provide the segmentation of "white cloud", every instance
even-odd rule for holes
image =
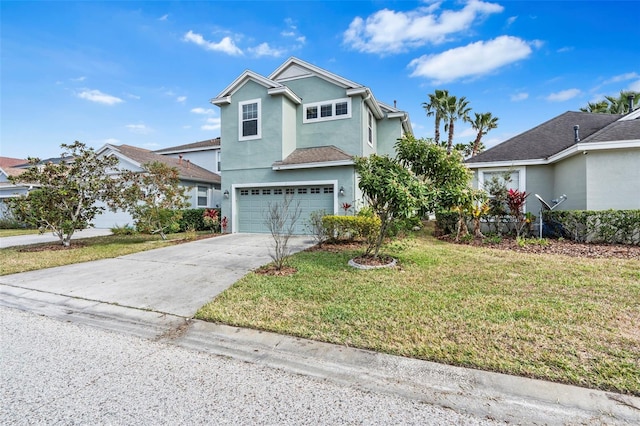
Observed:
[[[86,80],[86,78],[85,76],[81,76],[77,78],[71,78],[70,81],[75,82],[82,82]]]
[[[187,99],[187,97],[185,96],[180,96],[176,98],[176,101],[180,103],[184,103]]]
[[[219,130],[221,126],[221,122],[220,118],[208,118],[206,122],[206,124],[202,125],[201,128],[203,130]]]
[[[631,72],[629,73],[621,74],[613,77],[605,81],[604,84],[618,83],[619,82],[631,80],[640,78],[639,74],[635,72]]]
[[[507,19],[507,26],[512,26],[510,25],[514,24],[518,17],[516,16],[512,16]]]
[[[465,46],[452,49],[436,55],[425,55],[411,61],[409,67],[414,69],[411,76],[428,77],[438,83],[450,82],[460,78],[483,75],[489,73],[509,64],[523,59],[529,56],[532,50],[527,42],[516,37],[508,36],[501,36],[493,40],[476,42]]]
[[[170,15],[166,14],[164,15],[157,19],[160,21],[167,21],[169,16]]]
[[[629,85],[628,90],[638,92],[640,92],[640,80],[637,80]],[[640,101],[639,99],[636,99],[637,102]]]
[[[429,43],[441,43],[447,40],[448,35],[466,30],[478,19],[494,13],[502,12],[504,8],[500,5],[476,0],[470,0],[460,11],[444,10],[438,15],[434,13],[439,7],[441,3],[435,3],[427,7],[423,7],[407,12],[398,12],[387,9],[381,10],[364,19],[360,17],[355,17],[343,35],[343,42],[358,51],[370,53],[397,53]]]
[[[561,102],[569,100],[581,94],[581,90],[573,88],[550,94],[546,98],[546,100],[552,102]]]
[[[191,109],[191,112],[197,114],[210,115],[214,115],[216,111],[213,109],[207,109],[199,107],[198,107]]]
[[[100,103],[108,105],[114,105],[123,102],[123,100],[117,97],[103,93],[98,90],[94,90],[84,89],[76,95],[82,99],[88,100],[93,102]]]
[[[287,50],[274,48],[270,47],[266,42],[255,47],[247,49],[258,57],[266,56],[275,57],[279,57],[283,55]]]
[[[108,138],[104,140],[104,143],[107,144],[115,145],[120,143],[120,140],[115,138]]]
[[[126,94],[126,95],[128,98],[137,100],[141,99],[141,97],[137,95],[131,94]]]
[[[557,50],[557,53],[566,53],[574,50],[574,48],[569,46],[565,46],[567,47],[563,47]]]
[[[183,41],[191,42],[208,50],[222,52],[234,56],[238,56],[243,54],[242,50],[237,47],[229,36],[224,37],[221,41],[217,43],[205,40],[202,35],[195,33],[191,30],[183,36]]]
[[[138,134],[148,134],[152,132],[152,129],[143,124],[129,124],[125,126],[127,129],[133,133]]]
[[[511,101],[515,102],[522,101],[528,99],[529,95],[529,94],[524,92],[520,92],[514,94],[510,96]]]

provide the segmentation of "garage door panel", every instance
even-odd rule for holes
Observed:
[[[334,212],[333,186],[321,185],[310,185],[302,186],[263,188],[245,188],[238,190],[236,202],[239,232],[269,232],[265,220],[265,215],[271,205],[284,202],[285,197],[292,197],[291,208],[298,206],[301,210],[301,214],[296,224],[295,234],[306,234],[306,225],[311,212],[319,210]]]

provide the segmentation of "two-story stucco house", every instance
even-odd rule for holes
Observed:
[[[282,202],[285,196],[292,198],[294,206],[299,205],[302,215],[296,226],[296,233],[305,233],[305,225],[311,212],[321,210],[331,214],[338,213],[342,203],[359,204],[362,198],[358,188],[353,156],[367,156],[374,153],[393,155],[396,140],[412,131],[408,114],[376,100],[369,88],[334,74],[302,60],[291,57],[267,77],[248,70],[244,72],[210,101],[221,108],[221,144],[224,157],[221,188],[223,192],[222,215],[228,218],[231,232],[268,232],[264,215],[269,203]]]

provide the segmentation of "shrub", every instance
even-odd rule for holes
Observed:
[[[341,216],[327,215],[322,218],[322,222],[326,235],[336,240],[353,239],[361,237],[366,239],[369,242],[376,238],[378,234],[380,226],[380,219],[376,216]]]
[[[187,209],[183,210],[182,218],[179,222],[180,228],[180,232],[184,232],[190,229],[198,231],[202,231],[207,229],[203,220],[203,216],[206,210],[207,209],[201,208],[197,208],[195,209]]]
[[[604,211],[544,211],[543,216],[545,231],[548,235],[567,238],[579,242],[598,242],[607,243],[640,244],[640,210],[606,210]]]
[[[134,235],[138,232],[137,231],[134,227],[128,224],[127,224],[123,226],[115,226],[111,228],[111,232],[115,235]]]
[[[305,225],[307,232],[311,234],[318,245],[321,246],[329,237],[323,224],[323,217],[327,215],[325,210],[318,210],[310,213],[309,217]]]
[[[458,212],[452,211],[440,211],[436,213],[436,235],[446,235],[453,234],[457,232],[457,226],[459,218]]]

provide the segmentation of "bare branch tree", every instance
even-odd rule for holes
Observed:
[[[268,203],[268,208],[264,215],[266,224],[274,240],[274,245],[272,249],[269,253],[275,264],[277,271],[282,269],[291,253],[289,246],[289,241],[295,230],[296,223],[300,217],[302,212],[299,200],[294,208],[291,206],[292,202],[292,197],[285,196],[283,202]]]

